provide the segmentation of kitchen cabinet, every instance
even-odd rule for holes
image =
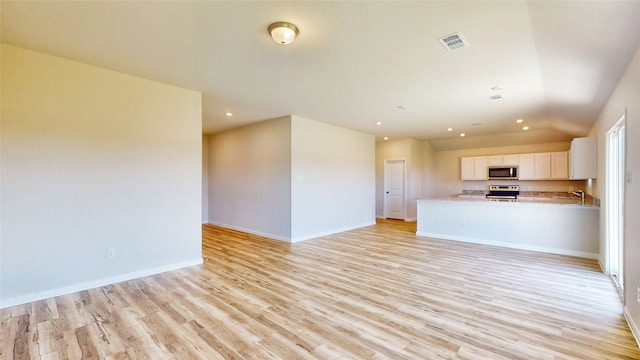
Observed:
[[[461,157],[461,180],[487,180],[487,171],[488,157],[484,156],[479,157]]]
[[[518,169],[519,173],[519,180],[535,180],[535,169],[534,154],[519,154],[519,167]]]
[[[537,180],[551,179],[551,157],[550,153],[535,153],[534,156],[534,174],[535,172],[534,178]]]
[[[488,162],[487,160],[487,164],[488,166],[503,165],[518,165],[519,163],[519,156],[518,154],[515,154],[511,155],[501,155],[487,156]]]
[[[569,168],[568,164],[569,160],[569,152],[554,152],[550,153],[551,157],[551,167],[550,165],[551,173],[550,179],[558,179],[565,180],[569,179]]]
[[[519,155],[519,180],[557,180],[568,179],[568,152],[554,152],[552,153],[544,153],[522,154]]]
[[[554,152],[523,154],[518,154],[472,157],[461,157],[461,180],[487,180],[487,167],[495,165],[518,165],[518,180],[564,180],[569,179],[569,152],[564,151],[560,152]]]
[[[574,180],[589,179],[595,179],[597,176],[597,138],[593,137],[586,137],[582,138],[576,138],[572,140],[570,149],[569,172],[569,177]]]
[[[503,155],[502,158],[502,164],[500,165],[519,165],[519,155],[515,154],[516,155]]]
[[[488,165],[503,165],[503,156],[499,155],[500,156],[488,156]]]

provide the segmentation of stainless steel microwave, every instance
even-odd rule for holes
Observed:
[[[518,179],[518,166],[488,166],[488,174],[487,178],[490,180],[503,179],[511,180]]]

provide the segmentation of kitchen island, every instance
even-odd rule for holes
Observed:
[[[417,199],[417,236],[468,242],[592,258],[597,258],[599,249],[599,207],[591,204],[582,205],[580,201],[568,199],[522,198],[515,201],[491,201],[483,198],[442,197]]]

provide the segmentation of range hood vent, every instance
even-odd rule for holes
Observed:
[[[461,33],[458,32],[438,39],[445,49],[450,52],[456,50],[470,46],[466,40]]]

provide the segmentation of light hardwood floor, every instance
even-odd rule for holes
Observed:
[[[206,264],[0,310],[1,331],[0,358],[5,359],[191,359],[307,359],[592,359],[640,359],[640,352],[623,318],[620,300],[610,281],[593,260],[415,237],[415,223],[379,221],[377,225],[291,245],[209,225],[203,226],[203,252]]]

